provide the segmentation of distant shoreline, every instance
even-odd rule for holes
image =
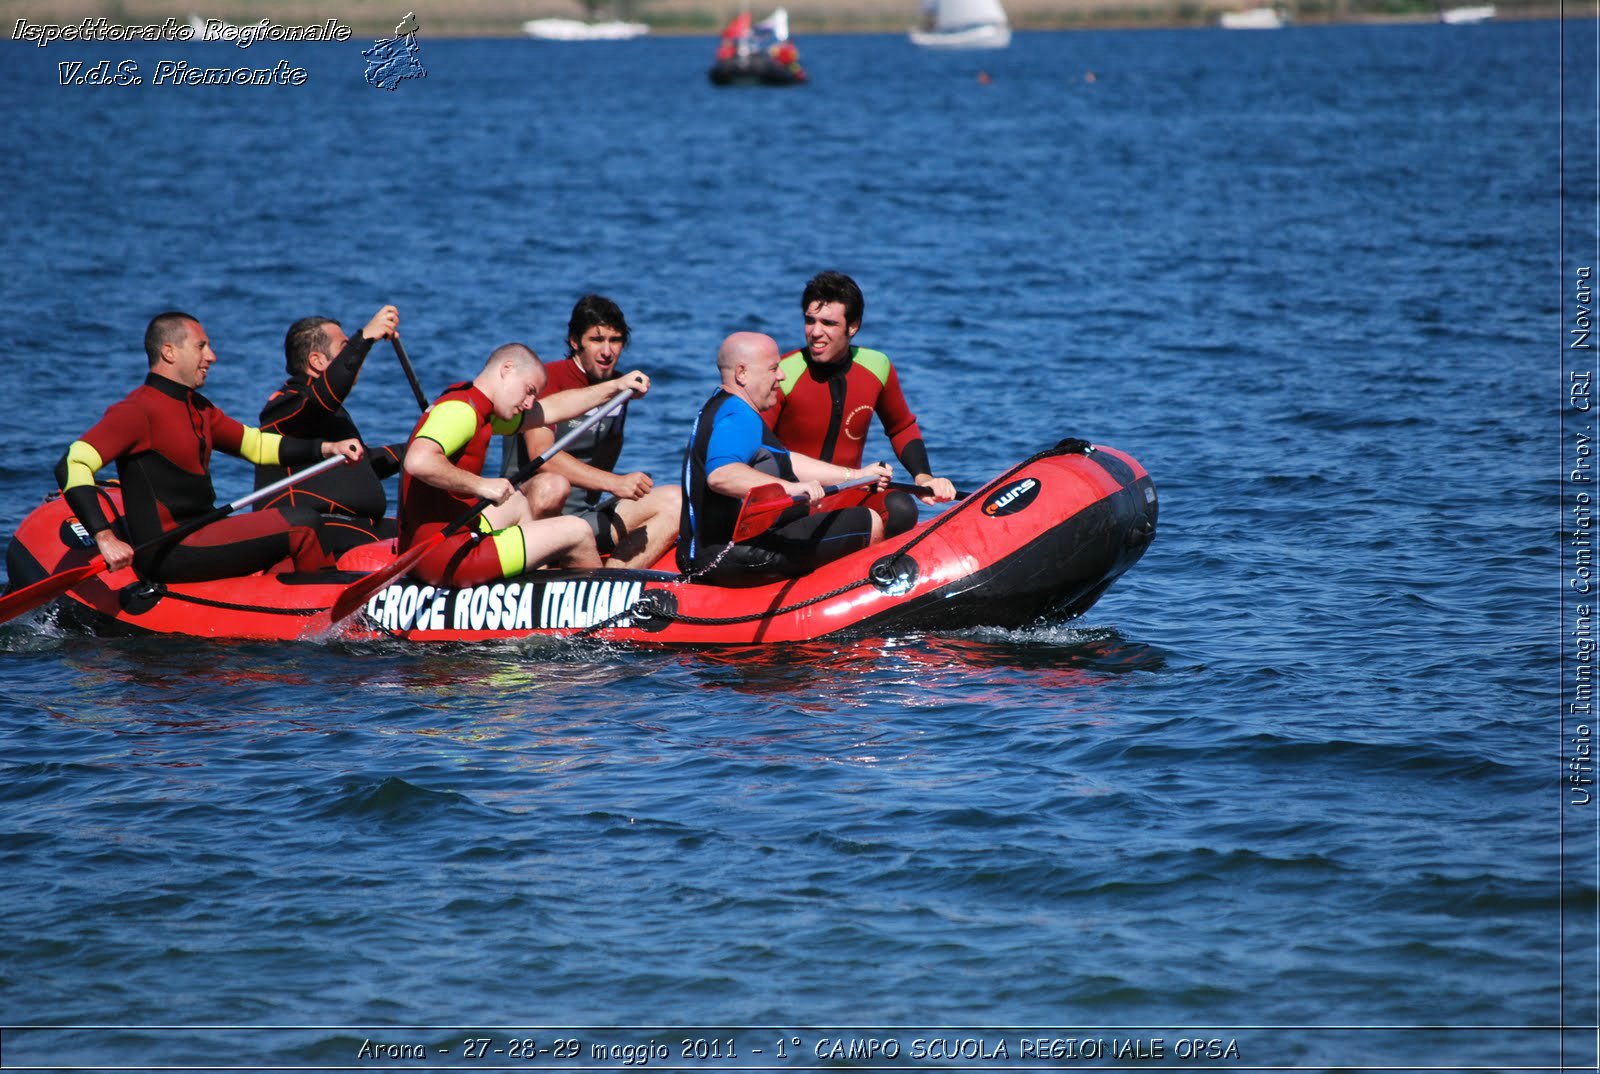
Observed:
[[[63,24],[103,18],[116,25],[143,25],[174,18],[186,24],[190,14],[237,23],[269,22],[288,26],[318,23],[332,17],[361,37],[380,37],[393,31],[392,18],[414,9],[426,37],[523,37],[522,23],[534,18],[582,17],[581,7],[571,0],[461,0],[442,11],[430,10],[425,0],[395,0],[394,17],[365,10],[356,15],[304,0],[17,0],[0,0],[0,39],[13,39],[18,21]],[[1260,0],[1009,0],[1007,7],[1016,31],[1214,28],[1221,12],[1255,6]],[[915,0],[870,0],[847,9],[834,6],[842,0],[803,0],[788,4],[791,25],[797,36],[905,33],[915,23]],[[1343,25],[1400,25],[1438,22],[1435,8],[1423,0],[1301,0],[1286,5],[1296,27]],[[622,0],[616,16],[649,23],[652,35],[670,37],[715,35],[740,4],[740,0]],[[1561,7],[1500,4],[1497,22],[1562,18]],[[1568,17],[1592,18],[1593,11],[1572,12]]]

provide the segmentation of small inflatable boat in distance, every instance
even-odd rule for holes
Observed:
[[[723,32],[713,65],[708,72],[709,79],[715,86],[788,86],[805,84],[808,76],[799,61],[798,49],[789,38],[787,10],[779,6],[767,19],[752,26],[749,11],[743,11],[730,22]]]
[[[1158,515],[1156,489],[1142,466],[1123,452],[1070,439],[1031,457],[908,532],[833,562],[807,576],[741,588],[714,586],[664,570],[535,571],[500,583],[457,589],[438,588],[403,578],[376,593],[361,610],[334,630],[350,639],[393,638],[422,643],[580,635],[647,645],[741,645],[992,626],[1017,627],[1080,616],[1143,554],[1154,535]],[[205,583],[165,584],[143,582],[127,569],[89,579],[58,602],[63,620],[100,633],[168,634],[225,639],[298,639],[328,633],[328,611],[346,587],[393,560],[392,541],[347,552],[338,571],[307,575],[274,571]],[[17,588],[94,558],[94,545],[58,494],[31,513],[18,529],[7,555],[10,584]],[[102,502],[114,509],[121,505],[115,488],[105,488]]]

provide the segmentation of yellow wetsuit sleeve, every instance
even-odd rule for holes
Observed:
[[[72,443],[67,452],[66,479],[63,485],[63,490],[86,485],[91,486],[95,484],[95,475],[105,464],[98,452],[85,441],[79,440]]]
[[[281,434],[263,432],[260,428],[244,427],[239,454],[246,460],[259,465],[274,466],[281,465],[279,449],[283,439]]]
[[[470,404],[458,399],[445,401],[434,406],[416,433],[416,437],[429,439],[438,444],[448,458],[453,458],[463,450],[477,432],[479,419],[477,413]]]

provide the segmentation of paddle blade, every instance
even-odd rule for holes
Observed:
[[[102,572],[106,566],[103,558],[96,556],[93,560],[82,566],[59,572],[19,589],[0,598],[0,624],[38,608]]]
[[[440,533],[412,547],[400,555],[389,565],[373,572],[346,588],[335,601],[329,612],[330,626],[338,623],[360,609],[369,599],[407,571],[445,539],[445,534]]]
[[[780,484],[768,484],[751,489],[747,494],[735,524],[731,541],[738,543],[764,532],[771,527],[784,512],[803,499],[784,492]]]

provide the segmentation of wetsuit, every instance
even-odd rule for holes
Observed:
[[[859,469],[872,416],[876,412],[903,467],[912,475],[933,473],[921,431],[902,391],[898,375],[887,356],[876,350],[852,346],[848,357],[837,363],[817,363],[805,347],[782,357],[779,400],[762,414],[764,419],[791,449],[840,466]],[[888,518],[887,532],[892,536],[916,523],[916,502],[906,493],[889,493],[884,500]]]
[[[520,574],[528,568],[521,526],[512,526],[492,532],[479,514],[476,529],[452,535],[418,561],[411,574],[429,584],[461,587],[481,584]],[[437,443],[454,466],[480,475],[494,435],[509,435],[521,429],[522,417],[507,422],[494,416],[491,400],[469,381],[451,386],[418,422],[411,439],[426,438]],[[400,490],[399,549],[404,550],[439,533],[478,503],[477,498],[443,490],[402,471]]]
[[[213,448],[258,463],[310,464],[320,456],[318,441],[267,434],[233,420],[194,390],[151,372],[140,387],[107,409],[103,417],[67,450],[62,484],[68,503],[91,534],[110,525],[95,489],[95,472],[114,461],[122,488],[124,540],[137,547],[215,508],[215,492],[208,469]],[[319,570],[333,565],[318,538],[315,514],[295,508],[224,517],[177,541],[138,551],[133,564],[141,576],[160,581],[200,581],[252,573],[290,556],[299,571]]]
[[[581,462],[607,472],[614,472],[623,447],[627,405],[625,401],[618,410],[600,421],[563,450]],[[573,486],[562,508],[562,514],[583,517],[590,525],[602,554],[613,552],[616,538],[623,528],[613,517],[619,498],[601,490]],[[547,383],[540,395],[546,397],[563,391],[591,386],[589,376],[574,359],[568,358],[546,365]],[[502,475],[510,477],[530,462],[525,441],[520,434],[505,438],[502,459]],[[587,419],[594,410],[551,427],[558,440],[573,427]],[[599,408],[611,405],[609,400]]]
[[[905,469],[911,474],[932,473],[919,425],[903,394],[896,370],[883,352],[852,346],[848,358],[836,363],[814,363],[805,347],[785,355],[780,364],[781,378],[778,401],[762,415],[784,444],[798,452],[842,466],[859,469],[873,412],[879,416],[892,447]]]
[[[387,497],[381,481],[399,471],[405,447],[404,443],[371,449],[360,462],[323,473],[257,505],[256,510],[290,506],[306,507],[328,515],[323,527],[324,541],[342,549],[398,535],[396,521],[386,518]],[[303,373],[291,377],[269,399],[260,414],[262,431],[332,442],[360,437],[359,430],[344,406],[374,341],[359,335],[352,337],[319,377],[309,378]],[[282,478],[294,468],[280,465],[257,465],[255,486],[259,489]]]
[[[787,448],[746,402],[720,388],[705,404],[696,419],[685,454],[683,472],[684,495],[677,555],[680,571],[699,569],[716,560],[730,541],[743,500],[718,493],[709,486],[709,475],[728,463],[744,463],[784,481],[797,481]],[[863,506],[812,514],[804,504],[789,509],[772,528],[729,551],[706,578],[720,584],[754,583],[801,574],[871,544],[871,511]]]

